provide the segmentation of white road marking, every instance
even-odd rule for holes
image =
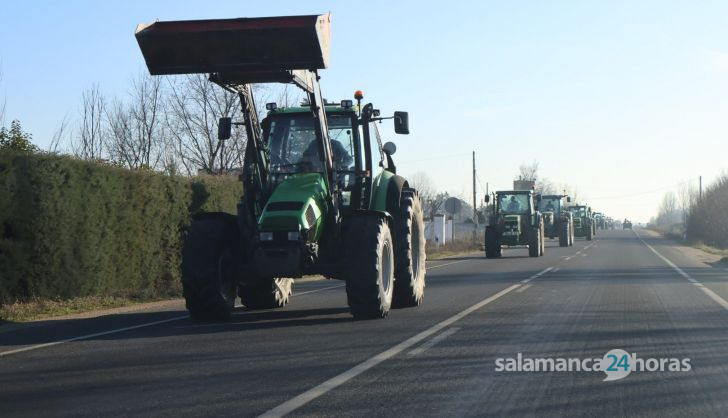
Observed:
[[[532,287],[532,284],[527,284],[516,290],[516,293],[520,293]]]
[[[565,257],[564,261],[568,261],[573,257],[568,256],[570,257]]]
[[[121,328],[80,336],[47,343],[29,346],[4,352],[0,352],[0,357],[9,355],[58,345],[70,342],[88,339],[136,329],[157,325],[189,318],[189,315],[184,315],[171,318],[164,320],[157,321]]]
[[[426,267],[427,270],[429,270],[442,267],[451,265],[465,262],[471,260],[458,260],[460,261],[449,262],[451,263],[446,263],[430,267]]]
[[[444,331],[426,342],[422,344],[418,347],[408,352],[408,355],[413,356],[420,354],[429,349],[440,342],[453,334],[461,328],[453,327]]]
[[[303,295],[315,293],[331,289],[344,287],[346,285],[342,284],[337,285],[333,286],[312,290],[299,293],[293,293],[293,296],[301,296]]]
[[[642,243],[667,264],[675,270],[679,274],[701,290],[710,298],[726,310],[728,310],[728,301],[727,301],[697,280],[693,278],[670,260],[664,256],[644,241],[640,235],[635,231],[635,235],[639,238]]]
[[[259,417],[268,418],[282,417],[294,411],[312,401],[322,396],[368,370],[397,355],[485,306],[515,290],[523,286],[521,284],[514,284],[458,313],[443,321],[378,354],[342,373],[312,388],[260,415]],[[553,268],[549,267],[537,275],[545,274]]]
[[[188,314],[163,320],[144,323],[132,326],[114,329],[80,336],[41,344],[33,345],[16,349],[3,352],[0,352],[0,357],[6,356],[23,352],[60,345],[65,343],[89,339],[97,337],[153,326],[189,318]],[[341,287],[345,285],[339,285],[322,288],[296,294],[296,297]],[[236,303],[236,307],[241,307],[242,305]]]
[[[552,271],[552,273],[554,273],[558,272],[561,268],[559,267],[555,267]]]

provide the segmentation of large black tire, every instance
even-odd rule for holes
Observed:
[[[540,228],[531,228],[531,234],[530,241],[528,246],[529,256],[532,257],[539,257],[541,254],[541,241],[542,236]]]
[[[284,307],[289,301],[292,291],[293,279],[287,278],[269,278],[253,285],[240,286],[238,291],[242,304],[247,308],[251,310],[266,309],[272,309]]]
[[[591,241],[593,238],[593,225],[589,225],[586,227],[588,227],[586,236],[586,240]]]
[[[539,256],[544,256],[545,252],[545,232],[543,224],[542,224],[540,229],[540,233],[541,237],[540,242]]]
[[[189,226],[184,243],[182,255],[182,278],[183,292],[186,302],[186,306],[193,318],[208,320],[224,320],[229,318],[234,307],[236,296],[236,284],[233,273],[234,259],[234,232],[229,229],[224,221],[217,220],[196,220]]]
[[[495,226],[486,226],[485,237],[485,250],[486,258],[497,258],[501,257],[502,253],[501,247]]]
[[[559,226],[559,247],[568,247],[570,243],[570,234],[568,221],[562,220]]]
[[[385,220],[371,216],[358,216],[349,220],[350,224],[346,232],[346,259],[347,265],[345,274],[347,298],[352,316],[356,319],[376,319],[386,317],[390,309],[392,300],[394,284],[394,252],[393,243],[389,227]]]
[[[569,246],[573,246],[575,241],[575,234],[573,222],[572,220],[570,223],[569,221]]]
[[[397,308],[418,306],[422,303],[424,295],[426,267],[426,260],[423,212],[421,202],[415,190],[411,189],[404,189],[402,194],[399,212],[395,220],[395,236],[394,242],[395,246],[394,259],[395,268],[392,307]]]

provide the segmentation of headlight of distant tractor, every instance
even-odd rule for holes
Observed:
[[[273,233],[271,232],[260,232],[259,235],[259,240],[262,241],[273,241]]]
[[[291,241],[298,241],[300,236],[299,232],[295,231],[290,231],[292,232],[288,232],[288,240]]]

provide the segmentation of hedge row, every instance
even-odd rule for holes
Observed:
[[[242,193],[242,184],[234,178],[210,177],[186,178],[168,176],[151,172],[136,172],[61,156],[0,152],[0,304],[33,298],[67,298],[92,295],[111,295],[146,298],[179,293],[180,258],[183,227],[188,224],[192,214],[201,211],[224,211],[232,213]]]
[[[688,216],[686,228],[686,233],[689,240],[696,241],[701,241],[708,245],[721,248],[728,248],[728,175],[722,175],[715,183],[706,188],[703,197],[692,204]]]

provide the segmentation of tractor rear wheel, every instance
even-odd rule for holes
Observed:
[[[374,319],[386,317],[391,307],[394,283],[394,254],[393,243],[390,230],[386,220],[370,216],[360,216],[352,219],[346,234],[346,259],[348,263],[345,274],[347,299],[352,315],[355,319]]]
[[[394,243],[396,247],[394,254],[394,260],[395,268],[392,307],[397,308],[419,306],[422,302],[424,295],[426,267],[426,261],[423,210],[419,197],[414,189],[405,189],[402,193],[399,213],[395,221],[396,230]]]
[[[193,318],[208,320],[221,320],[228,319],[234,307],[236,296],[236,283],[233,276],[234,256],[233,249],[234,238],[226,223],[218,220],[196,220],[189,226],[184,243],[182,255],[182,278],[183,292],[186,302],[186,306]]]
[[[542,224],[540,228],[540,237],[541,235],[540,243],[540,249],[539,256],[544,256],[545,252],[545,232],[543,224]]]
[[[244,286],[240,286],[238,291],[242,304],[247,308],[251,310],[266,309],[272,309],[284,307],[289,301],[292,291],[293,279],[287,278],[269,278],[253,285]]]
[[[531,228],[531,234],[530,241],[528,247],[530,257],[539,257],[541,254],[541,240],[542,236],[540,228]]]
[[[485,250],[486,258],[496,258],[501,257],[502,253],[501,247],[498,238],[496,228],[493,226],[486,226],[485,237]]]
[[[568,222],[564,221],[562,221],[559,226],[559,246],[562,247],[568,247],[570,244],[570,235],[569,226]]]
[[[587,240],[590,241],[593,239],[593,225],[588,225],[588,227],[586,237]]]

